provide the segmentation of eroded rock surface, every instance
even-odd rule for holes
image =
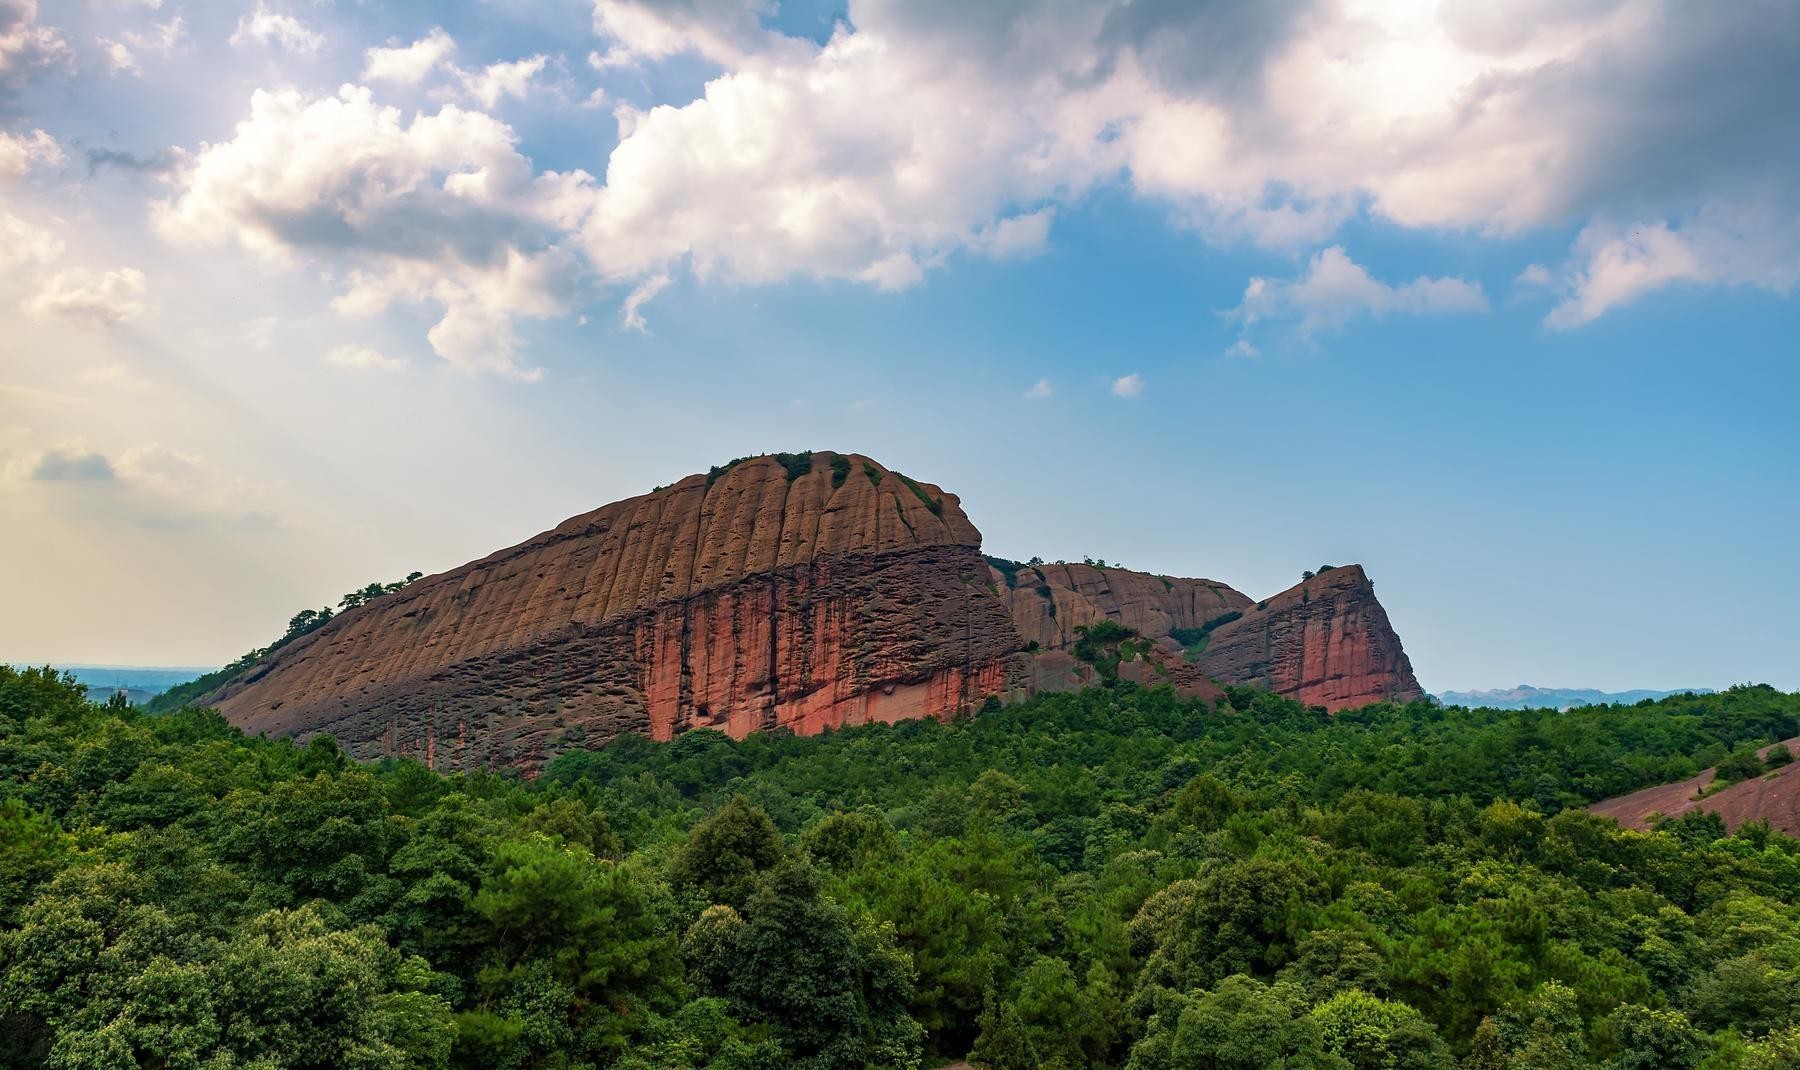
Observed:
[[[579,516],[530,540],[348,611],[205,700],[248,729],[295,736],[328,731],[361,757],[409,753],[448,766],[537,762],[560,739],[595,743],[629,730],[664,740],[692,726],[717,727],[737,736],[778,726],[806,732],[867,721],[953,714],[1007,689],[1009,663],[1016,674],[1020,643],[979,555],[979,536],[955,497],[930,484],[915,484],[866,458],[819,453],[806,462],[759,457]]]
[[[437,767],[534,766],[564,743],[592,745],[629,731],[664,740],[698,726],[738,735],[780,727],[804,733],[874,721],[955,716],[995,696],[1011,699],[1093,685],[1093,667],[1070,656],[1078,628],[1111,619],[1154,643],[1118,666],[1120,678],[1216,700],[1213,680],[1259,685],[1330,709],[1420,694],[1401,646],[1360,567],[1338,568],[1268,601],[1263,608],[1223,583],[1072,564],[995,569],[979,554],[980,536],[954,496],[856,455],[823,453],[752,458],[576,517],[525,542],[368,602],[280,649],[273,657],[202,700],[248,730],[303,737],[327,731],[360,758],[411,754]],[[1216,625],[1197,656],[1169,634]]]
[[[1361,565],[1335,567],[1244,611],[1243,617],[1215,628],[1197,659],[1201,668],[1214,679],[1260,687],[1333,711],[1385,700],[1407,701],[1424,696],[1401,644]]]

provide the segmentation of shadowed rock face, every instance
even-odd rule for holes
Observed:
[[[1419,693],[1404,655],[1360,568],[1339,569],[1270,601],[1265,611],[1225,584],[1078,565],[1048,565],[1004,575],[980,558],[980,536],[953,496],[855,455],[819,454],[755,458],[575,517],[532,539],[349,610],[202,700],[247,730],[297,736],[329,732],[357,756],[414,755],[439,768],[539,763],[563,741],[593,745],[628,731],[666,740],[690,728],[711,726],[737,736],[782,726],[803,734],[872,721],[954,716],[995,695],[1011,699],[1090,685],[1095,674],[1069,655],[1077,627],[1110,618],[1158,642],[1144,658],[1120,666],[1121,678],[1214,700],[1220,693],[1209,679],[1255,684],[1332,708]],[[1199,665],[1186,660],[1169,630],[1200,627],[1235,609],[1245,619],[1216,629]]]
[[[1242,618],[1215,628],[1197,662],[1214,679],[1261,687],[1309,704],[1336,710],[1386,700],[1406,701],[1424,697],[1409,661],[1362,567],[1350,564],[1326,571],[1245,611]]]

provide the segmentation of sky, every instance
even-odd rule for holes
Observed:
[[[1426,687],[1720,687],[1751,680],[1800,689],[1800,110],[1800,4],[1782,0],[1697,5],[1668,0],[1288,0],[1252,5],[1201,0],[789,0],[410,0],[0,0],[0,661],[215,665],[277,636],[291,614],[369,582],[454,567],[587,510],[743,454],[813,449],[859,452],[958,493],[991,554],[1113,561],[1150,572],[1211,577],[1263,598],[1321,564],[1364,563]]]

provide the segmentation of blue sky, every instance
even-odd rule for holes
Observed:
[[[740,454],[806,448],[859,451],[959,493],[994,554],[1105,559],[1272,594],[1322,562],[1366,564],[1426,686],[1716,687],[1751,679],[1800,688],[1799,556],[1800,230],[1798,9],[1778,2],[1703,12],[1648,0],[1549,3],[935,4],[624,0],[410,4],[0,1],[0,512],[0,554],[16,565],[0,627],[0,659],[154,664],[218,663],[273,636],[293,611],[374,579],[448,568],[591,508]]]

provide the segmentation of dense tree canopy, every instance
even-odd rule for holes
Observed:
[[[876,725],[808,738],[690,733],[667,745],[634,738],[561,756],[533,780],[509,773],[439,774],[411,761],[358,765],[322,736],[304,744],[245,737],[208,710],[150,713],[88,702],[72,679],[0,667],[0,1067],[619,1067],[631,1070],[915,1067],[966,1055],[994,1068],[1438,1070],[1800,1067],[1800,843],[1754,823],[1729,836],[1715,818],[1689,817],[1637,834],[1585,813],[1590,800],[1673,779],[1800,732],[1800,698],[1761,687],[1565,713],[1380,705],[1335,716],[1235,687],[1216,708],[1125,684],[1025,703],[955,724]]]

